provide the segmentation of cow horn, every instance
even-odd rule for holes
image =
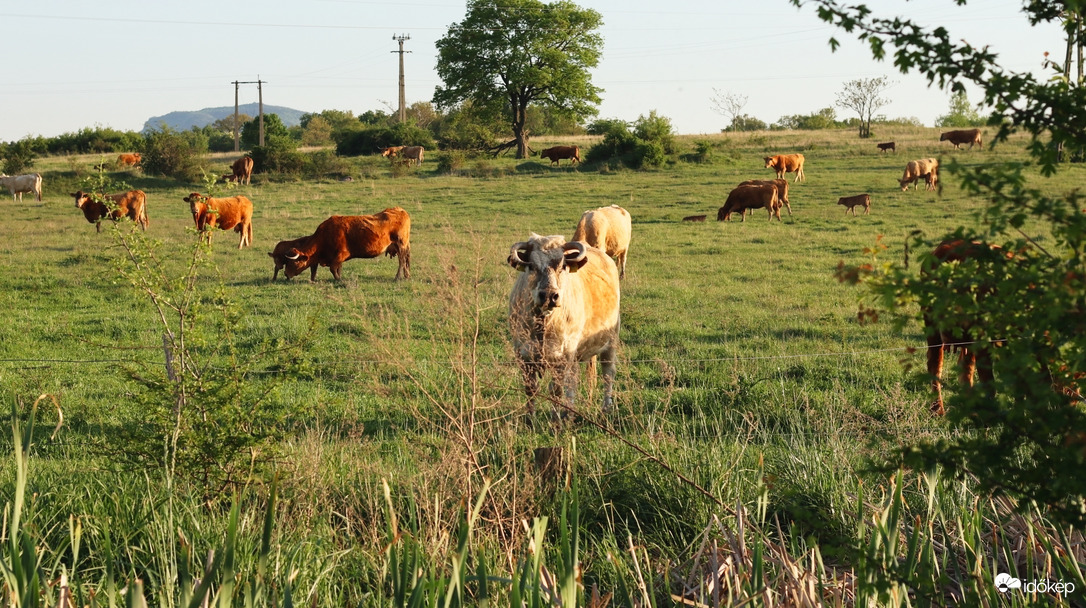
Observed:
[[[295,250],[293,255],[288,254],[284,254],[284,258],[291,260],[296,260],[300,257],[300,253],[296,251]]]
[[[507,261],[512,267],[521,272],[525,271],[528,265],[528,263],[524,256],[527,252],[529,244],[528,242],[518,242],[511,246],[509,255]]]
[[[581,268],[587,261],[587,251],[585,243],[578,241],[566,242],[564,249],[564,259],[566,266],[571,272],[575,272]]]

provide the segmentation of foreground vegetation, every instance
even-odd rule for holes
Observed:
[[[907,160],[944,154],[968,165],[1027,158],[1021,138],[993,150],[948,152],[935,130],[906,126],[874,135],[899,144],[894,156],[839,131],[743,133],[677,140],[679,162],[656,171],[630,172],[604,163],[557,170],[537,161],[443,156],[415,171],[374,158],[339,159],[353,180],[273,180],[262,174],[238,190],[255,201],[255,247],[238,251],[232,233],[215,235],[213,249],[199,249],[183,196],[206,185],[122,171],[108,177],[147,191],[151,227],[145,236],[122,224],[96,235],[68,198],[103,158],[97,155],[39,158],[46,202],[12,203],[0,233],[0,305],[10,312],[0,330],[0,384],[24,422],[10,451],[21,455],[31,404],[42,394],[24,478],[17,459],[4,467],[5,496],[25,499],[20,527],[9,510],[5,564],[30,564],[6,572],[8,593],[39,587],[52,605],[60,588],[44,586],[65,574],[84,603],[129,601],[141,585],[150,602],[177,606],[208,592],[226,604],[401,605],[480,603],[590,604],[594,591],[620,605],[735,604],[747,597],[765,605],[826,604],[1031,604],[1040,596],[996,591],[996,574],[1075,584],[1078,596],[1041,592],[1046,600],[1074,603],[1086,592],[1082,531],[1051,524],[1039,510],[976,494],[971,480],[876,466],[902,445],[955,432],[929,414],[920,327],[857,322],[858,292],[833,278],[838,262],[859,263],[881,242],[893,258],[914,229],[934,237],[975,221],[984,201],[966,195],[944,174],[942,192],[901,192],[896,183]],[[554,428],[547,413],[525,421],[519,377],[508,342],[504,306],[515,272],[504,263],[510,245],[532,232],[570,235],[582,210],[615,203],[630,210],[635,230],[623,292],[623,351],[616,394],[619,414],[604,419],[589,385],[566,423]],[[412,214],[412,280],[397,283],[389,260],[352,260],[339,284],[322,268],[317,281],[270,282],[274,242],[307,234],[327,215],[370,213],[395,204]],[[744,222],[711,222],[729,189],[741,180],[767,177],[763,155],[803,151],[808,178],[789,193],[796,215],[770,223],[759,212]],[[163,339],[185,328],[195,378],[184,388],[192,419],[177,418],[179,388],[167,375]],[[1082,182],[1085,169],[1071,165],[1050,179],[1027,167],[1032,185],[1055,194]],[[554,479],[540,474],[532,460],[538,447],[564,447],[562,468]],[[872,215],[846,218],[838,197],[865,192],[872,194]],[[233,157],[215,154],[207,171],[219,174]],[[1022,227],[1044,245],[1044,227]],[[600,138],[555,140],[589,147]],[[187,314],[160,314],[156,302]],[[184,445],[170,460],[169,441]],[[709,214],[705,224],[679,220]]]

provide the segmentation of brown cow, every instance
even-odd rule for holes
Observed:
[[[341,279],[341,268],[344,261],[355,258],[374,258],[384,253],[391,257],[399,257],[399,264],[396,280],[410,278],[410,217],[404,209],[395,206],[373,215],[361,216],[332,216],[319,225],[313,235],[287,241],[280,241],[269,255],[276,262],[272,280],[276,279],[281,267],[288,279],[300,274],[308,267],[311,271],[311,281],[315,281],[319,266],[328,266],[336,280]]]
[[[790,216],[792,213],[788,197],[789,185],[786,179],[775,179],[773,180],[747,180],[738,184],[739,186],[754,185],[771,185],[776,187],[779,204],[783,204],[787,209]]]
[[[982,146],[981,135],[980,129],[969,129],[967,130],[955,130],[942,133],[940,138],[940,142],[945,141],[949,141],[954,145],[955,149],[960,149],[960,145],[968,143],[971,150],[974,145]]]
[[[81,210],[88,222],[96,224],[96,231],[100,233],[101,219],[106,218],[116,221],[122,217],[126,217],[136,222],[145,230],[149,227],[149,220],[146,210],[146,194],[138,189],[126,192],[104,195],[94,195],[80,191],[69,194],[74,198],[75,206]]]
[[[540,158],[550,159],[553,166],[556,162],[560,167],[560,160],[565,159],[569,159],[572,163],[577,162],[581,162],[578,146],[557,146],[541,150]]]
[[[923,308],[923,320],[928,347],[927,352],[927,368],[937,400],[931,404],[931,410],[934,414],[941,415],[945,414],[941,377],[945,350],[958,350],[962,369],[961,382],[973,387],[975,375],[979,375],[981,383],[990,384],[993,379],[990,344],[974,341],[971,322],[950,326],[941,326],[934,317],[930,308]],[[921,280],[931,280],[930,275],[941,263],[960,262],[969,259],[1005,259],[1011,255],[1000,255],[1001,248],[974,241],[955,239],[943,241],[935,248],[929,261],[921,267]],[[991,286],[981,286],[976,295],[980,298],[991,292]]]
[[[118,163],[122,166],[132,166],[134,167],[139,165],[141,161],[141,153],[121,153],[118,158]]]
[[[862,206],[865,208],[865,215],[869,214],[871,205],[870,194],[863,194],[839,198],[838,204],[846,207],[845,213],[848,214],[850,210],[855,217],[856,214],[855,207]]]
[[[891,141],[891,142],[878,143],[877,147],[882,153],[888,150],[896,152],[896,146],[895,142]]]
[[[917,186],[917,182],[922,176],[925,180],[928,190],[935,190],[938,179],[937,175],[939,164],[938,160],[934,158],[921,159],[908,162],[902,178],[898,180],[901,187],[902,191],[907,191],[909,184],[913,185],[915,190]]]
[[[805,159],[803,154],[791,154],[787,155],[779,155],[764,157],[765,168],[774,168],[778,179],[782,179],[785,173],[792,172],[796,173],[794,181],[805,180],[805,176],[803,168]]]
[[[244,156],[234,161],[231,166],[231,173],[222,176],[222,181],[227,182],[233,181],[239,184],[243,183],[247,185],[251,184],[251,177],[254,166],[254,162],[252,158],[248,156]]]
[[[197,229],[209,245],[211,241],[212,230],[217,227],[223,230],[233,229],[240,234],[239,249],[247,245],[252,246],[252,231],[253,203],[246,196],[237,196],[226,198],[209,198],[193,191],[189,196],[182,198],[188,203]]]
[[[718,221],[730,221],[730,214],[739,211],[745,223],[745,209],[767,208],[770,220],[775,216],[780,221],[780,205],[777,195],[777,188],[772,185],[746,185],[737,187],[730,192],[725,203],[718,211]]]
[[[382,153],[382,157],[384,157],[392,159],[396,158],[405,147],[406,146],[392,146],[383,149]]]

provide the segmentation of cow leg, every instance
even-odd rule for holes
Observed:
[[[615,354],[615,350],[613,346],[600,353],[599,358],[602,369],[602,373],[604,385],[604,394],[603,398],[602,411],[606,414],[613,411],[613,386],[616,373]]]
[[[622,251],[619,255],[619,263],[620,279],[624,278],[626,265],[627,251]]]
[[[791,217],[792,214],[792,211],[790,205],[790,203],[786,201],[784,204],[787,209],[788,213]]]
[[[318,269],[319,269],[319,264],[314,263],[310,268],[311,270],[311,282],[315,282]],[[337,279],[336,275],[336,271],[332,270],[333,277]]]
[[[98,220],[96,223],[96,232],[99,233],[100,233],[101,229],[101,220]]]
[[[940,415],[944,415],[945,411],[942,390],[941,377],[944,359],[944,345],[940,336],[936,332],[927,336],[927,371],[931,377],[932,389],[936,396],[936,401],[932,403],[930,408],[933,414]]]
[[[976,352],[972,348],[966,347],[961,349],[959,357],[959,362],[961,367],[960,382],[970,387],[974,387],[974,381],[977,364]]]
[[[543,368],[540,363],[531,361],[521,361],[520,366],[523,378],[526,396],[527,397],[526,410],[528,415],[534,414],[535,410],[535,399],[538,393],[539,385],[539,381],[542,376]]]

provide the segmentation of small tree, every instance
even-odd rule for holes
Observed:
[[[756,131],[765,130],[769,127],[765,122],[755,117],[746,114],[742,114],[734,117],[729,128],[733,131]]]
[[[264,115],[265,144],[272,137],[277,136],[290,137],[289,129],[285,125],[277,114],[272,113]],[[259,144],[259,137],[260,121],[258,117],[243,125],[240,136],[241,146],[246,149],[251,149]]]
[[[516,146],[516,158],[527,158],[529,134],[525,127],[529,105],[535,103],[578,116],[595,115],[601,89],[592,85],[589,70],[598,64],[603,40],[597,31],[603,20],[598,12],[580,7],[566,0],[546,4],[538,0],[469,0],[464,20],[450,27],[445,36],[437,41],[438,58],[437,71],[443,83],[435,92],[434,101],[440,108],[448,108],[470,99],[475,107],[486,107],[505,113],[514,139],[498,147],[498,151]]]
[[[839,92],[835,103],[837,107],[857,112],[860,118],[859,133],[859,138],[867,138],[871,136],[871,123],[875,112],[889,103],[889,99],[882,96],[883,92],[893,83],[886,77],[879,77],[870,79],[857,79],[846,82],[844,90]]]
[[[741,116],[743,109],[748,101],[748,96],[730,92],[721,92],[714,88],[714,94],[710,99],[711,106],[714,111],[720,114],[731,118],[731,122],[732,130],[736,130],[737,119]]]
[[[950,100],[948,113],[940,116],[936,119],[935,125],[939,127],[967,127],[980,126],[984,124],[985,120],[969,101],[965,91],[959,91],[952,94]]]

